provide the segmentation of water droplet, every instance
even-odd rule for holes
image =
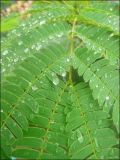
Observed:
[[[42,46],[40,45],[36,47],[36,49],[37,51],[41,49]]]
[[[45,20],[44,20],[40,22],[40,26],[41,25],[45,24]]]
[[[114,9],[110,8],[110,12],[111,11]]]
[[[111,23],[111,20],[109,18],[108,23]]]
[[[22,34],[17,34],[18,37],[22,36],[20,35]]]
[[[40,81],[41,85],[43,82],[44,81]]]
[[[18,58],[14,59],[14,62],[17,62],[18,60]]]
[[[22,40],[21,42],[20,40],[18,43],[19,46],[23,44]]]
[[[62,77],[65,77],[66,76],[66,72],[64,72],[66,71],[62,72]]]
[[[80,130],[77,130],[77,134],[78,140],[81,144],[83,142],[83,138],[82,134]]]
[[[63,33],[61,33],[57,35],[58,38],[62,37]]]
[[[94,55],[98,54],[96,53],[98,52],[94,52]]]
[[[50,123],[53,124],[55,123],[54,120],[51,120]]]
[[[113,32],[112,34],[111,32],[110,37],[114,36]]]
[[[25,23],[22,23],[24,24],[20,25],[24,27],[25,25]]]
[[[51,13],[48,13],[48,16],[51,16]]]
[[[3,111],[1,108],[0,112],[2,113]]]
[[[105,74],[105,78],[107,78],[107,74]]]
[[[98,88],[98,85],[96,85],[96,88]]]
[[[53,36],[49,36],[49,38],[50,40],[54,38]]]
[[[16,160],[16,157],[11,157],[11,160]]]
[[[33,83],[29,82],[29,86],[33,85],[31,84]]]
[[[31,49],[34,49],[35,47],[35,45],[32,45]]]
[[[56,77],[53,81],[53,82],[54,85],[58,85],[59,83],[59,79],[57,78]]]
[[[20,101],[23,103],[24,103],[24,100]]]
[[[3,55],[7,55],[8,54],[8,50],[6,50],[1,54]]]
[[[109,100],[109,96],[106,96],[105,99],[108,100]]]
[[[23,51],[26,53],[30,50],[27,48]]]
[[[83,137],[82,136],[78,138],[78,140],[81,144],[83,141]]]
[[[71,59],[67,58],[67,62],[71,61],[69,60]]]
[[[39,88],[35,86],[32,86],[32,90],[35,91]]]
[[[6,71],[6,69],[4,67],[2,70],[2,73]]]

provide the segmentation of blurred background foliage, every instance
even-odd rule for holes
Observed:
[[[6,35],[4,34],[11,30],[17,27],[24,18],[25,20],[26,15],[25,17],[27,10],[32,6],[30,5],[34,2],[33,1],[27,0],[2,0],[0,1],[1,3],[1,29],[2,35]]]

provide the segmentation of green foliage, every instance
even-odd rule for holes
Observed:
[[[7,32],[13,29],[14,29],[19,25],[20,21],[20,16],[19,15],[14,13],[15,14],[10,14],[10,15],[2,19],[1,26],[1,32]]]
[[[117,14],[118,3],[106,2],[82,2],[78,1],[74,2],[60,1],[41,1],[40,3],[36,2],[28,12],[32,15],[25,20],[18,26],[8,32],[7,36],[2,38],[1,45],[2,57],[1,62],[2,70],[1,87],[2,91],[1,102],[1,154],[2,159],[14,157],[18,159],[119,159],[119,151],[118,147],[119,141],[119,93],[118,88],[119,84],[118,65],[118,54],[119,50],[118,41],[119,34],[118,29],[118,12]]]

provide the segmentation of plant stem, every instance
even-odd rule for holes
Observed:
[[[72,29],[70,37],[70,56],[71,58],[74,54],[74,34],[77,17],[76,19],[76,16],[73,22]],[[69,77],[69,81],[71,85],[72,83],[72,75],[73,77],[72,72],[72,67],[70,67]]]

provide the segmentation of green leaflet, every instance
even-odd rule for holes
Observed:
[[[115,13],[111,12],[114,8],[114,10],[118,10],[117,6],[116,8],[110,7],[108,11],[100,10],[98,8],[98,10],[91,7],[92,8],[87,8],[82,10],[80,13],[80,18],[82,18],[89,22],[91,25],[91,23],[95,25],[105,27],[112,31],[116,34],[119,34],[119,16],[114,14]],[[118,14],[118,11],[117,12]]]
[[[118,87],[119,83],[118,66],[118,14],[116,10],[118,3],[104,2],[80,2],[46,1],[34,2],[32,6],[28,11],[32,16],[22,21],[18,27],[8,32],[7,36],[2,38],[1,44],[2,48],[1,58],[2,74],[1,87],[2,91],[1,100],[1,143],[2,159],[14,157],[17,159],[101,159],[119,159],[118,147],[119,121],[119,92]]]
[[[109,117],[111,116],[106,112],[104,111],[98,106],[97,101],[93,101],[91,93],[90,90],[86,87],[81,89],[82,83],[80,84],[75,85],[77,86],[72,86],[71,95],[74,108],[71,112],[68,113],[67,118],[67,130],[71,131],[72,129],[71,135],[69,139],[69,144],[70,148],[69,149],[69,153],[72,159],[79,157],[79,158],[84,159],[89,158],[90,159],[94,158],[95,159],[100,159],[101,157],[109,159],[111,155],[109,155],[105,150],[111,146],[113,146],[118,142],[115,133],[109,128],[110,122]],[[103,152],[104,150],[104,155],[100,154],[102,148]],[[116,154],[113,153],[113,157],[116,157]],[[76,148],[80,148],[77,151]]]
[[[100,57],[100,55],[93,52],[84,48],[80,49],[79,48],[76,52],[77,58],[75,57],[73,61],[73,66],[76,68],[78,68],[78,71],[79,75],[83,75],[84,80],[87,82],[89,81],[89,84],[91,88],[93,91],[93,97],[98,100],[100,106],[104,105],[104,110],[109,111],[110,111],[112,106],[114,106],[116,109],[118,106],[118,97],[119,93],[118,89],[119,83],[119,79],[118,70],[113,66],[107,65],[108,63],[108,61],[104,59],[99,59]],[[112,82],[114,81],[115,83]]]
[[[6,18],[2,20],[1,27],[1,32],[7,32],[12,30],[18,26],[21,20],[21,19],[20,15],[17,14],[13,15],[15,14],[11,15]]]
[[[88,49],[93,50],[94,54],[100,53],[101,55],[102,56],[106,58],[107,59],[109,59],[111,64],[117,64],[118,62],[119,57],[118,56],[119,48],[118,41],[118,37],[116,37],[113,33],[109,32],[106,30],[102,28],[96,27],[91,25],[87,25],[81,24],[83,25],[78,26],[76,35],[81,39]]]

